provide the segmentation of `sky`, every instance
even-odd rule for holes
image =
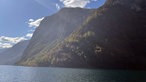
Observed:
[[[0,49],[5,48],[9,48],[16,44],[17,43],[23,40],[28,40],[32,37],[33,33],[45,16],[49,16],[59,11],[61,8],[66,7],[73,7],[90,8],[97,8],[104,4],[105,0],[0,0]]]

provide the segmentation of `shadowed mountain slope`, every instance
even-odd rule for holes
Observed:
[[[57,67],[55,66],[64,67],[71,67],[92,68],[107,68],[128,69],[146,69],[146,36],[146,1],[144,0],[107,0],[107,2],[100,8],[94,11],[91,15],[87,17],[85,21],[78,27],[70,34],[63,39],[59,39],[61,40],[55,44],[55,46],[53,42],[51,49],[50,47],[41,47],[42,51],[40,53],[39,48],[37,54],[38,55],[34,54],[36,56],[31,56],[31,57],[24,53],[25,59],[21,59],[23,60],[17,63],[20,65],[35,66],[50,66]],[[54,36],[54,32],[49,35],[48,34],[47,39]],[[34,51],[32,50],[38,47],[34,47],[29,49],[31,50],[29,51]],[[36,35],[42,35],[35,31]],[[50,43],[48,44],[46,43],[42,43],[45,45],[50,45]],[[41,27],[36,30],[42,30],[42,28]],[[66,29],[72,29],[68,27],[67,27]],[[67,18],[64,15],[63,18]],[[33,45],[33,42],[29,43]],[[38,37],[32,37],[35,38],[40,38]],[[61,22],[61,21],[56,20],[56,21]],[[48,25],[49,27],[52,23]],[[48,32],[44,32],[43,34],[44,34]],[[46,40],[42,39],[40,39],[44,41]],[[42,21],[43,25],[44,21]],[[78,19],[75,20],[78,21]]]
[[[34,35],[31,40],[30,43],[24,52],[23,58],[21,59],[26,59],[37,55],[49,50],[57,44],[55,43],[57,43],[61,41],[66,37],[72,33],[77,27],[81,25],[86,18],[92,13],[93,13],[94,9],[89,9],[73,8],[64,8],[62,9],[57,13],[51,16],[45,17],[44,19],[34,33]]]

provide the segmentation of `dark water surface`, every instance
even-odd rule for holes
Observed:
[[[79,69],[63,68],[59,68],[37,67],[24,67],[18,66],[20,67],[12,66],[0,66],[0,82],[146,82],[146,71],[134,71],[116,70],[103,70],[99,69],[95,70],[85,69]]]

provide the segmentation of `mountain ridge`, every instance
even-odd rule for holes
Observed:
[[[43,45],[41,49],[40,47],[40,50],[36,50],[32,52],[32,54],[34,54],[38,51],[39,51],[46,46],[46,44],[44,43],[48,43],[49,40],[51,42],[52,41],[56,42],[53,40],[56,39],[56,41],[59,41],[59,37],[61,39],[65,37],[70,33],[72,32],[72,30],[76,28],[77,26],[78,28],[79,23],[83,21],[86,17],[88,15],[94,11],[94,10],[85,9],[77,8],[66,8],[62,9],[57,13],[51,16],[45,17],[41,24],[40,25],[36,30],[34,33],[35,34],[32,38],[30,42],[30,43],[40,42],[40,44],[38,43],[39,46],[41,43],[44,44],[45,44],[44,47]],[[34,46],[37,46],[37,44],[30,44],[26,50],[26,53],[24,51],[24,54],[27,54],[27,51],[28,53],[30,49],[28,49]],[[80,17],[82,18],[78,19],[78,21],[74,20],[74,18],[77,18]],[[52,37],[48,36],[51,34],[55,36],[50,36]],[[65,29],[67,30],[71,30],[70,31],[66,31],[65,33]],[[70,27],[70,29],[69,29],[65,27]],[[58,33],[52,33],[56,31]],[[54,22],[51,21],[55,20]],[[59,20],[56,20],[57,18]],[[36,37],[40,36],[39,37],[39,38]],[[78,13],[81,12],[80,14]],[[49,32],[44,32],[47,31]],[[30,52],[31,53],[32,49]]]
[[[129,3],[127,4],[131,6],[126,6],[124,5],[128,5],[124,3],[128,0],[107,0],[107,2],[101,7],[88,16],[86,18],[83,23],[78,26],[72,33],[70,33],[68,37],[66,37],[59,42],[50,49],[49,47],[46,47],[46,49],[42,49],[43,51],[34,56],[29,58],[29,57],[19,62],[18,61],[18,65],[34,66],[43,66],[64,67],[74,67],[89,68],[93,68],[124,69],[146,69],[146,65],[145,63],[146,57],[145,55],[146,51],[144,50],[146,47],[146,41],[145,37],[146,35],[145,31],[146,31],[145,27],[146,21],[145,23],[146,18],[145,13],[146,13],[145,8],[145,2],[146,1],[142,0],[139,1],[145,1],[141,4],[137,3],[138,0],[129,0],[128,2],[134,1],[132,2],[134,3]],[[141,9],[133,8],[133,4],[139,5]],[[115,5],[115,1],[120,1],[117,3]],[[118,3],[123,1],[122,5]],[[52,37],[53,34],[48,37]],[[64,18],[67,16],[63,16]],[[39,29],[41,30],[41,26]],[[38,34],[37,32],[36,30],[36,34]],[[48,43],[49,44],[44,44],[46,45],[50,44]]]

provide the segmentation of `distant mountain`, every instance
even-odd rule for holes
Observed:
[[[23,58],[16,64],[20,65],[33,66],[37,66],[70,67],[93,68],[104,68],[127,69],[146,69],[146,12],[146,0],[108,0],[103,6],[96,10],[90,10],[74,8],[63,9],[63,10],[56,14],[43,20],[40,25],[35,32],[33,37],[31,40],[29,47],[27,47],[23,55]],[[91,13],[93,14],[83,14],[86,12]],[[66,20],[60,20],[64,18]]]
[[[3,65],[7,64],[11,65],[15,65],[13,64],[15,63],[19,60],[20,60],[23,52],[27,45],[28,45],[29,41],[27,40],[25,41],[23,41],[18,43],[11,48],[7,49],[6,49],[2,52],[0,52],[0,64]]]
[[[2,48],[1,50],[0,48],[0,53],[6,50],[8,48]]]

